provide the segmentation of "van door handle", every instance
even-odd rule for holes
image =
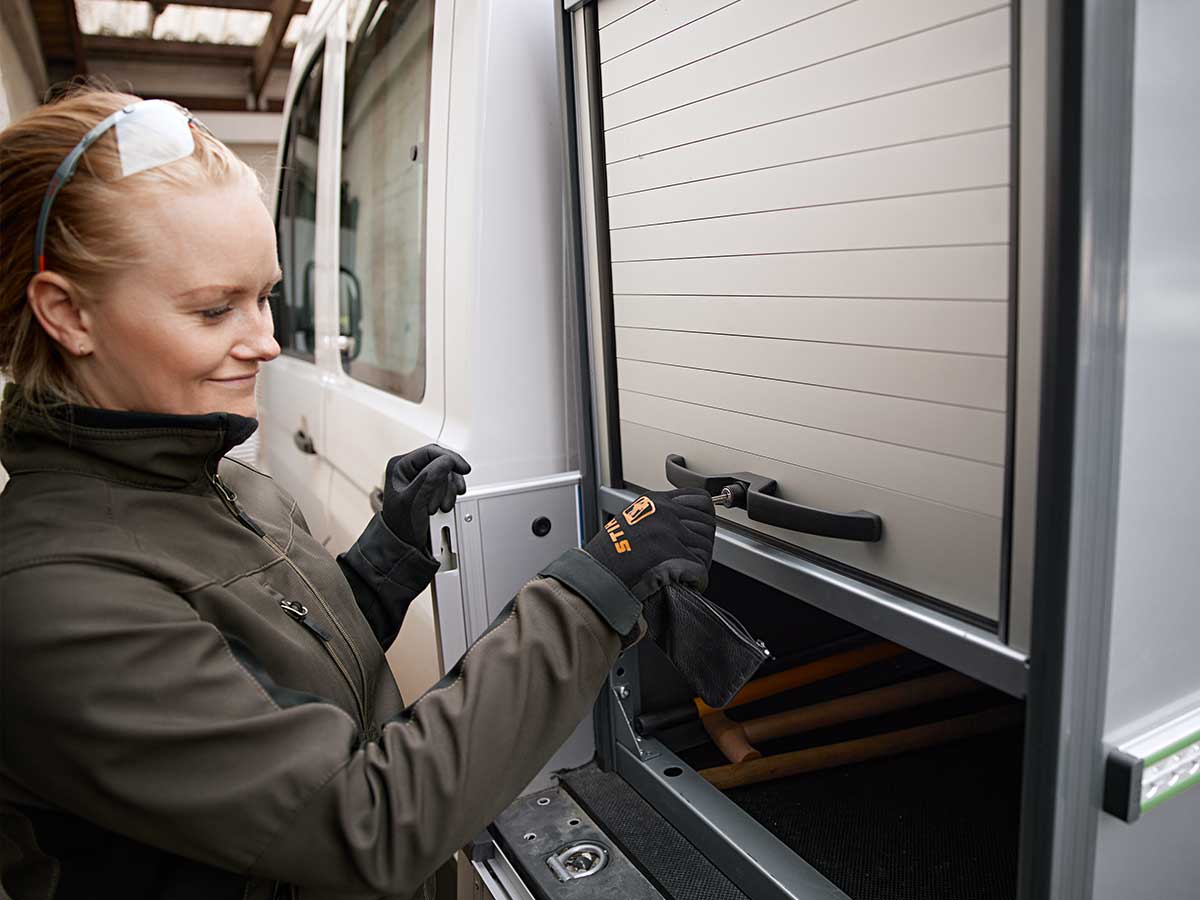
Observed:
[[[309,434],[304,429],[298,429],[294,434],[294,442],[297,448],[303,453],[310,455],[314,455],[317,453],[314,442]]]
[[[882,521],[878,515],[862,510],[844,513],[825,510],[784,500],[775,496],[778,486],[776,481],[753,473],[742,472],[707,475],[688,469],[684,457],[670,453],[666,458],[666,478],[673,486],[702,488],[712,495],[723,495],[725,506],[745,509],[750,520],[812,535],[863,542],[878,542],[882,535]]]
[[[382,488],[376,487],[369,493],[369,501],[372,511],[378,513],[383,509],[384,495]]]

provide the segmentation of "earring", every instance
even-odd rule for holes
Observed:
[[[78,352],[80,356],[85,355],[86,351],[84,346],[81,342],[78,346]]]

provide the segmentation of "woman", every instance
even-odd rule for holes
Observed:
[[[254,430],[256,373],[277,354],[268,298],[279,276],[273,225],[252,172],[178,106],[111,93],[85,92],[36,111],[0,134],[0,366],[7,377],[0,456],[11,478],[0,500],[0,648],[3,718],[0,770],[0,881],[8,895],[24,897],[404,897],[518,794],[588,709],[621,647],[640,636],[641,602],[670,581],[703,587],[712,553],[714,510],[702,491],[654,496],[655,513],[640,520],[618,547],[603,530],[583,551],[569,551],[528,584],[443,681],[405,708],[383,659],[408,606],[438,568],[428,551],[428,517],[452,506],[470,467],[455,453],[429,446],[389,462],[383,508],[351,549],[334,560],[308,532],[297,504],[266,476],[223,455]]]

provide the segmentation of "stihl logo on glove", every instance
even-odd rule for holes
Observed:
[[[628,539],[623,539],[625,533],[621,530],[616,519],[612,519],[605,525],[605,529],[610,539],[613,543],[617,553],[624,553],[630,551],[632,548]]]
[[[622,515],[628,526],[632,526],[654,514],[655,510],[655,505],[648,497],[642,496],[623,511]],[[616,519],[612,519],[605,525],[605,529],[618,554],[631,551],[632,547],[624,532]]]
[[[655,513],[655,506],[652,500],[645,496],[641,496],[625,509],[622,514],[626,522],[630,526],[636,525],[640,521]]]

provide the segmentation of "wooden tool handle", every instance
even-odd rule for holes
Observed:
[[[978,683],[956,672],[946,672],[907,681],[768,716],[742,722],[747,740],[752,744],[866,718],[895,710],[911,708],[942,699],[964,694],[981,687]]]
[[[715,786],[723,790],[813,771],[875,759],[939,745],[963,738],[999,731],[1022,720],[1022,708],[1014,704],[943,721],[839,743],[701,770],[699,774]]]
[[[897,656],[904,652],[904,648],[888,642],[879,642],[839,653],[781,672],[755,680],[746,685],[732,700],[720,709],[729,709],[867,666],[873,663]],[[695,697],[696,708],[702,717],[717,710]]]
[[[763,755],[752,746],[742,723],[731,720],[723,712],[718,710],[700,718],[701,722],[714,743],[731,762],[741,762],[759,758]]]

